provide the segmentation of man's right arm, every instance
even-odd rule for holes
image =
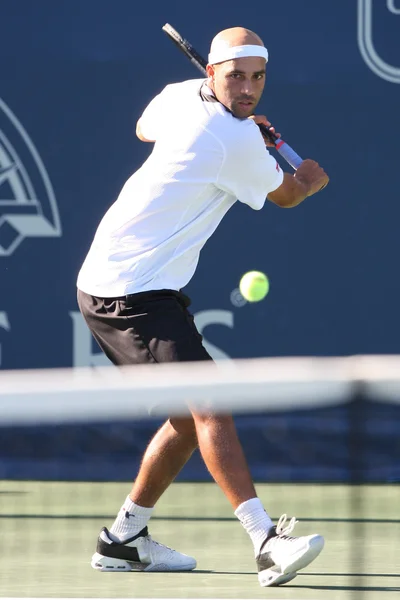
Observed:
[[[329,178],[321,167],[314,160],[306,159],[300,166],[294,176],[285,172],[282,184],[274,191],[268,194],[268,199],[278,206],[284,208],[291,208],[297,206],[306,198],[316,193],[328,184]]]

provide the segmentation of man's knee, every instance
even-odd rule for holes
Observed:
[[[197,437],[195,424],[194,420],[192,416],[186,417],[170,417],[169,422],[172,427],[175,431],[181,435],[184,435],[189,438],[193,438],[193,442],[197,445]]]
[[[234,424],[232,414],[218,414],[211,412],[203,412],[201,411],[192,413],[195,424],[198,427],[214,427],[222,429],[230,427]]]

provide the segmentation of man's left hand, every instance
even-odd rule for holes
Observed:
[[[253,120],[256,124],[262,124],[269,128],[271,128],[271,132],[279,138],[281,137],[281,133],[276,133],[274,127],[271,127],[271,123],[270,123],[265,115],[253,115],[249,117],[249,118]],[[273,147],[276,145],[263,135],[264,140],[267,147]]]

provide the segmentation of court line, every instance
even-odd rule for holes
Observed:
[[[5,513],[0,515],[0,519],[37,519],[60,520],[64,519],[69,520],[114,520],[116,515],[95,515],[79,514],[73,515],[53,514],[41,514]],[[400,519],[363,518],[307,518],[298,517],[298,522],[323,523],[332,523],[389,524],[400,524]],[[152,516],[152,521],[214,522],[237,522],[237,517],[207,517],[201,516],[197,517],[191,516]],[[278,517],[271,517],[273,521],[278,520]]]

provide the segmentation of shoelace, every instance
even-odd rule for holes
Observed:
[[[150,534],[147,536],[146,536],[149,542],[154,544],[158,546],[164,548],[162,549],[167,550],[170,552],[168,553],[174,552],[174,550],[164,544],[158,542],[153,539]]]
[[[287,515],[283,513],[279,519],[277,524],[276,529],[277,536],[286,538],[287,539],[296,539],[288,535],[293,531],[295,526],[298,522],[295,517],[292,517],[287,526],[285,526],[287,519]]]

